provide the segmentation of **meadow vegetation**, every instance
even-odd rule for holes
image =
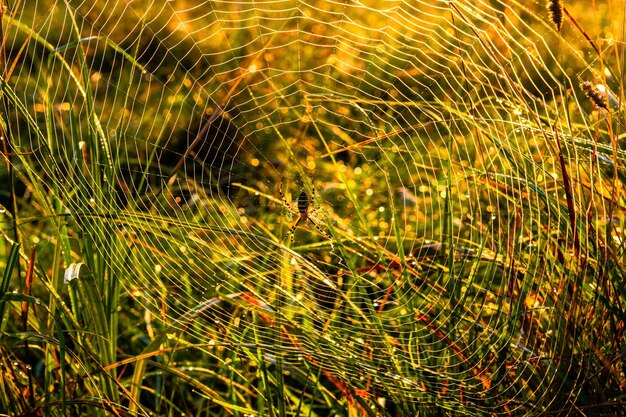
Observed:
[[[0,415],[373,416],[539,415],[626,416],[626,234],[624,49],[626,18],[624,5],[613,1],[526,3],[495,0],[355,2],[313,0],[259,2],[2,0],[0,37]],[[311,206],[298,207],[303,191]],[[290,229],[306,210],[292,237]]]

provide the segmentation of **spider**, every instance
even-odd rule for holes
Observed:
[[[285,197],[282,190],[282,180],[278,191],[283,202],[288,209],[294,213],[298,214],[298,218],[290,229],[289,234],[291,242],[293,242],[295,238],[295,232],[299,224],[302,222],[306,223],[308,221],[323,235],[330,239],[333,238],[328,234],[309,216],[320,209],[319,208],[310,209],[315,199],[315,188],[313,184],[311,198],[303,189],[300,193],[297,199],[297,208],[294,207]]]

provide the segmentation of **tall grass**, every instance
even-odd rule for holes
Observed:
[[[2,181],[0,315],[0,413],[15,415],[177,415],[348,416],[471,415],[624,415],[624,276],[624,224],[623,77],[621,44],[594,35],[602,28],[623,27],[619,6],[602,3],[589,9],[607,21],[587,20],[587,11],[557,2],[535,8],[499,2],[403,5],[389,9],[314,1],[293,8],[246,9],[246,5],[211,3],[211,12],[196,18],[190,5],[149,3],[129,6],[96,0],[93,5],[42,1],[32,8],[19,1],[2,10]],[[316,189],[314,220],[326,233],[302,222],[292,244],[288,231],[296,219],[280,199],[280,183],[288,201]]]

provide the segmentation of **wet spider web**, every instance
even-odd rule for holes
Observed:
[[[232,351],[244,362],[259,355],[268,366],[280,366],[300,382],[309,378],[303,369],[314,369],[347,400],[383,398],[468,413],[511,414],[563,413],[574,409],[588,376],[603,366],[584,348],[598,323],[590,320],[571,330],[577,304],[597,301],[604,239],[618,241],[615,251],[623,254],[623,239],[607,226],[618,202],[620,152],[600,125],[616,118],[606,101],[605,109],[584,98],[580,81],[602,84],[602,93],[619,89],[609,58],[600,56],[570,19],[558,31],[543,4],[496,1],[178,1],[36,1],[10,10],[19,22],[8,28],[8,61],[17,63],[5,85],[25,106],[9,117],[15,149],[27,153],[38,169],[22,173],[46,184],[61,204],[52,210],[77,233],[71,245],[73,262],[84,262],[85,238],[101,263],[88,266],[97,280],[118,279],[123,301],[149,312],[143,325],[184,339],[227,368]],[[316,191],[314,220],[329,236],[302,221],[291,243],[288,231],[297,219],[280,198],[279,185],[294,208],[299,193]],[[601,351],[611,342],[600,338],[594,348]]]

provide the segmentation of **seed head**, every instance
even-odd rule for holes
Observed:
[[[583,81],[580,86],[584,93],[591,102],[598,108],[602,108],[607,109],[607,100],[605,95],[596,87],[592,83],[588,81]]]
[[[564,6],[562,0],[548,0],[547,7],[549,14],[550,19],[557,29],[560,32],[563,22],[564,10]]]

